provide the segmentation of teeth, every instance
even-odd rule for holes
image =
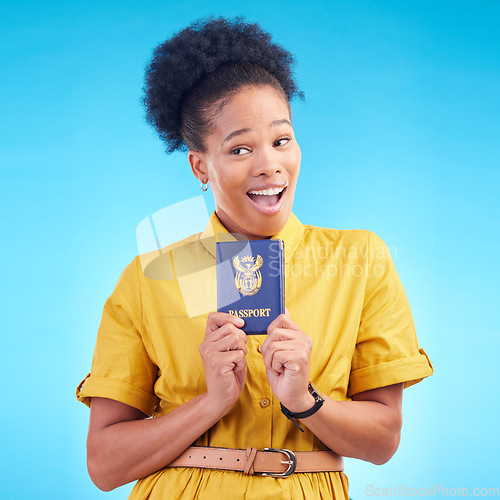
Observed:
[[[280,193],[284,190],[286,186],[284,186],[280,188],[275,188],[265,189],[257,191],[253,190],[248,192],[248,194],[261,195],[276,195]]]

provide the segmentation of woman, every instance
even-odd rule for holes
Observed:
[[[409,307],[386,246],[377,236],[366,231],[341,231],[302,225],[291,211],[302,157],[291,124],[290,99],[300,94],[292,78],[292,58],[256,25],[217,19],[196,23],[158,47],[147,72],[145,101],[148,117],[171,151],[187,148],[190,167],[203,188],[209,183],[217,206],[205,231],[165,249],[163,280],[151,280],[141,271],[150,257],[137,257],[125,270],[104,309],[91,373],[78,389],[77,398],[91,406],[88,442],[88,470],[97,487],[107,491],[139,478],[130,498],[349,498],[340,455],[354,457],[380,464],[389,460],[400,444],[402,389],[433,373],[424,351],[419,350]],[[245,320],[229,314],[214,312],[189,317],[187,303],[201,304],[203,311],[215,311],[215,239],[262,239],[271,237],[285,241],[286,311],[270,324],[267,335],[246,336],[241,329]],[[282,450],[263,452],[264,447]]]

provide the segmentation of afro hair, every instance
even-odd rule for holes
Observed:
[[[248,23],[240,17],[231,20],[222,17],[198,20],[157,47],[146,69],[143,103],[146,109],[146,119],[156,130],[167,146],[166,152],[182,151],[188,149],[204,151],[204,138],[209,131],[210,121],[208,115],[211,105],[232,94],[244,85],[267,84],[279,89],[289,102],[295,97],[304,98],[303,93],[299,91],[293,77],[293,57],[289,52],[271,41],[271,37],[258,24]]]

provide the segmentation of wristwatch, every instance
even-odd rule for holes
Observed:
[[[315,403],[312,408],[306,411],[294,413],[287,409],[284,405],[280,403],[281,408],[281,412],[289,419],[303,432],[304,432],[300,426],[296,421],[296,419],[302,419],[310,416],[316,413],[322,406],[324,402],[324,398],[320,394],[314,385],[309,381],[308,387],[309,393],[314,397]]]

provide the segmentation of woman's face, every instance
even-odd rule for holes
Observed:
[[[295,189],[300,168],[301,152],[295,139],[288,104],[280,93],[269,86],[249,86],[242,89],[230,99],[213,121],[214,129],[205,139],[206,153],[189,151],[189,161],[197,178],[203,180],[208,179],[213,193],[218,218],[231,233],[236,233],[250,239],[266,238],[277,233],[285,226],[292,209]]]

